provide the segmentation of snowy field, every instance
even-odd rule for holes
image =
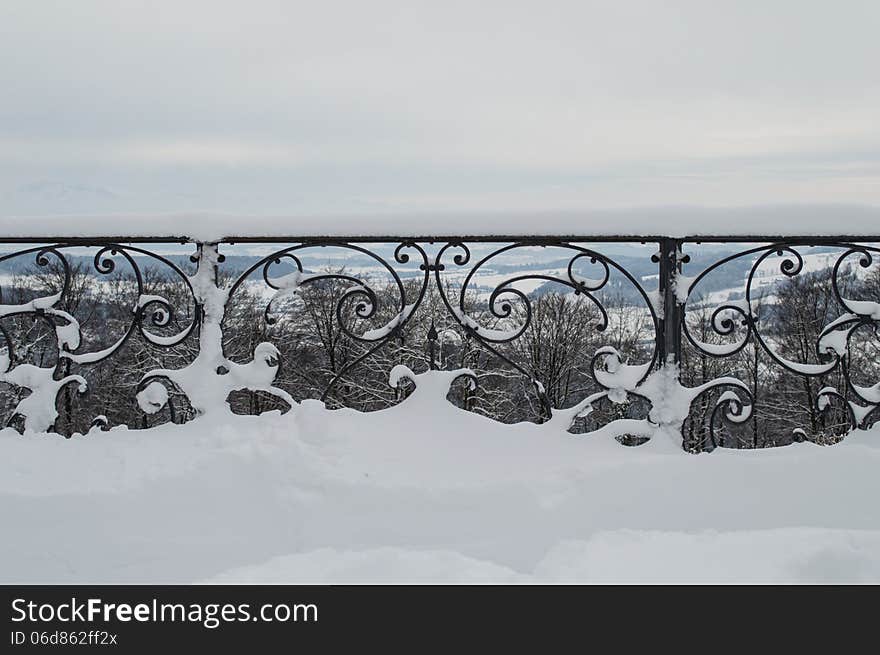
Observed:
[[[368,415],[348,410],[328,411],[317,401],[305,401],[286,414],[270,413],[260,417],[209,415],[184,426],[168,425],[141,432],[120,428],[65,440],[58,436],[0,431],[0,581],[5,583],[162,582],[716,582],[880,582],[880,430],[852,434],[840,445],[825,448],[806,443],[766,451],[723,451],[697,456],[682,453],[671,434],[659,432],[645,447],[625,448],[607,434],[568,435],[563,421],[506,427],[460,410],[444,400],[449,375],[419,376],[417,390],[398,407]]]

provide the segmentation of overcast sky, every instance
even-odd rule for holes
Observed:
[[[0,213],[207,211],[285,214],[622,207],[672,204],[741,205],[776,203],[880,203],[880,1],[574,1],[268,1],[0,0]]]

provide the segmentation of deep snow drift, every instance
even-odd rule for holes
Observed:
[[[659,433],[645,446],[626,449],[606,434],[570,435],[562,424],[504,426],[457,409],[443,398],[450,376],[443,373],[419,377],[419,388],[398,407],[368,415],[348,410],[329,411],[316,401],[305,401],[286,414],[270,413],[260,417],[212,415],[183,426],[168,425],[144,431],[117,429],[71,438],[0,430],[0,582],[287,582],[452,581],[502,582],[637,581],[880,581],[880,514],[875,507],[880,487],[880,430],[855,433],[833,448],[804,444],[764,451],[723,451],[697,456],[681,453],[671,434]]]

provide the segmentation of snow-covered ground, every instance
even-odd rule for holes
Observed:
[[[270,413],[259,417],[210,415],[184,426],[168,425],[145,431],[115,429],[71,438],[0,430],[0,582],[350,582],[465,581],[488,582],[658,581],[729,582],[880,581],[880,516],[876,502],[880,488],[880,430],[851,434],[842,444],[828,448],[805,444],[758,452],[722,451],[697,456],[681,453],[671,435],[660,432],[645,446],[626,449],[606,434],[571,436],[563,423],[505,426],[457,409],[443,399],[447,376],[419,376],[419,388],[398,407],[368,415],[348,410],[329,411],[316,401],[305,401],[286,414]]]
[[[762,304],[770,305],[778,303],[776,292],[779,286],[791,280],[780,267],[786,259],[794,260],[790,253],[785,252],[782,256],[771,255],[759,263],[756,269],[752,286],[752,297],[760,300]],[[705,293],[697,286],[692,292],[694,299],[691,303],[691,308],[704,307],[714,307],[722,303],[743,299],[749,273],[745,273],[741,282],[732,287]],[[838,248],[831,252],[811,253],[806,249],[800,249],[802,260],[801,275],[823,271],[831,272],[835,264],[845,251]],[[859,279],[863,280],[876,273],[879,264],[875,259],[869,267],[858,266],[858,253],[847,258],[841,266],[841,273],[852,273]],[[682,277],[690,283],[693,277]]]

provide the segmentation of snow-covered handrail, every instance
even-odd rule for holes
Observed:
[[[880,223],[880,206],[828,205],[778,205],[717,208],[690,206],[607,210],[432,213],[428,212],[373,215],[318,214],[276,215],[248,215],[221,213],[131,214],[98,215],[0,216],[0,241],[29,240],[42,242],[49,234],[60,241],[104,239],[117,242],[134,240],[173,241],[179,239],[204,242],[243,241],[296,241],[307,238],[386,241],[401,239],[448,241],[457,238],[490,238],[509,241],[528,236],[554,237],[569,240],[656,240],[663,238],[718,240],[779,240],[791,237],[832,237],[844,240],[865,240],[877,236]]]
[[[793,430],[794,438],[817,433],[844,416],[850,430],[867,428],[880,416],[880,387],[875,366],[859,371],[857,343],[878,337],[880,297],[858,297],[864,285],[852,283],[855,270],[877,271],[880,235],[870,236],[867,226],[873,210],[864,209],[847,231],[863,237],[810,236],[762,237],[748,221],[725,234],[686,236],[620,236],[601,230],[579,237],[553,236],[571,232],[552,220],[519,237],[493,232],[471,236],[369,236],[384,226],[337,236],[321,236],[315,225],[296,238],[256,220],[245,237],[227,221],[185,230],[186,236],[166,237],[173,224],[160,220],[150,228],[110,238],[89,221],[76,230],[97,235],[52,239],[33,235],[56,224],[46,218],[12,228],[0,220],[0,280],[0,391],[8,396],[7,422],[31,433],[126,421],[114,406],[83,401],[100,385],[125,389],[145,417],[168,413],[171,420],[193,416],[230,411],[230,395],[244,390],[272,398],[268,405],[286,411],[297,406],[292,380],[313,389],[324,402],[344,405],[360,369],[379,356],[393,365],[421,357],[425,368],[464,368],[465,362],[436,361],[450,335],[484,353],[486,366],[513,373],[529,384],[525,402],[534,403],[536,421],[560,421],[568,429],[579,420],[618,425],[636,439],[656,428],[684,432],[686,447],[697,450],[725,443],[724,435],[752,421],[757,446],[760,368],[773,367],[821,384],[810,392],[811,427]],[[832,309],[807,350],[788,347],[780,323],[769,329],[761,321],[781,310],[769,299],[779,280],[802,280],[815,266],[803,254],[812,248],[822,251]],[[565,340],[572,330],[541,333],[548,325],[535,306],[545,290],[555,290],[580,303],[578,332],[599,335],[592,352],[568,352],[569,359],[587,358],[582,364],[566,365],[566,393],[560,396],[554,362],[541,352],[541,340]],[[305,362],[319,349],[328,354],[320,390],[272,339],[288,329],[287,345]],[[726,266],[743,270],[743,286],[713,300],[711,280]],[[642,336],[622,347],[619,333],[631,312],[640,312]],[[388,397],[400,399],[404,389],[379,390],[374,380],[358,389],[362,396]],[[727,242],[749,245],[717,258],[699,244]],[[297,333],[296,312],[304,312],[317,327],[308,335]],[[572,375],[587,381],[582,397],[569,401]],[[479,383],[462,402],[469,408],[484,394]],[[126,319],[110,318],[112,302],[124,303]],[[743,378],[743,357],[755,362],[752,381]],[[262,310],[245,320],[238,314],[256,303]],[[632,244],[638,259],[610,244]],[[702,363],[702,376],[690,374],[695,357]],[[291,368],[290,377],[279,382],[282,365]],[[642,424],[630,417],[645,407]],[[535,252],[553,252],[541,264]],[[93,307],[86,318],[81,307],[86,300]],[[26,327],[25,317],[45,327]],[[616,295],[624,304],[608,308]],[[83,279],[93,288],[85,296]]]

